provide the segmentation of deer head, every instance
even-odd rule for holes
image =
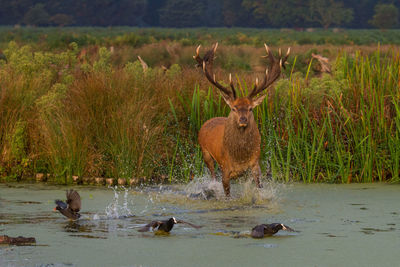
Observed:
[[[254,87],[248,96],[244,97],[237,97],[236,91],[232,79],[232,75],[229,73],[229,83],[230,87],[229,89],[218,82],[213,71],[213,64],[215,57],[215,53],[219,44],[217,42],[209,51],[208,50],[202,59],[199,54],[200,50],[200,44],[196,50],[196,55],[192,57],[198,62],[198,66],[201,66],[205,75],[210,82],[219,89],[225,102],[228,104],[231,109],[229,116],[234,118],[239,128],[246,128],[249,122],[254,119],[252,110],[262,102],[266,96],[266,94],[259,94],[275,82],[279,77],[281,72],[281,68],[285,66],[286,61],[290,53],[290,47],[283,58],[280,48],[279,51],[279,58],[275,58],[267,45],[264,44],[266,51],[270,64],[266,69],[263,81],[260,84],[257,77],[256,79]]]

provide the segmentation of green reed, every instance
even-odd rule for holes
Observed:
[[[368,57],[357,53],[355,58],[349,58],[346,54],[337,59],[342,61],[342,65],[338,65],[332,78],[340,78],[343,74],[346,79],[337,84],[339,87],[336,93],[322,95],[322,100],[317,107],[309,100],[314,98],[314,91],[300,102],[299,100],[308,88],[295,83],[293,89],[301,94],[299,99],[293,94],[283,108],[279,100],[274,103],[276,110],[285,110],[285,117],[275,125],[276,153],[272,157],[272,169],[282,169],[288,178],[287,169],[289,165],[293,179],[306,181],[347,182],[369,182],[373,181],[398,180],[398,161],[397,142],[398,130],[396,126],[399,114],[394,112],[398,104],[393,100],[398,98],[399,64],[398,55],[394,53],[388,54],[382,59],[379,50]],[[275,109],[270,111],[270,116],[280,118]],[[313,90],[322,88],[310,88]]]
[[[339,55],[332,75],[326,75],[321,78],[309,77],[309,67],[305,77],[291,75],[288,79],[278,83],[274,92],[262,105],[255,109],[254,114],[262,136],[262,162],[267,162],[262,170],[272,173],[273,177],[287,181],[296,180],[307,182],[338,182],[345,183],[352,182],[395,181],[399,180],[399,97],[399,59],[398,52],[394,50],[382,56],[379,49],[370,55],[363,55],[357,52],[353,58],[345,54]],[[196,124],[196,130],[210,114],[218,115],[211,110],[221,110],[221,103],[216,101],[210,109],[209,96],[202,101],[197,97],[199,93],[196,87],[196,101],[192,102],[193,114],[197,115],[191,118],[191,122]],[[207,96],[211,95],[208,88]]]
[[[200,70],[181,68],[177,65],[164,72],[161,68],[153,67],[144,72],[139,62],[135,61],[119,66],[114,65],[117,56],[104,48],[90,60],[81,63],[77,59],[78,49],[74,43],[64,52],[34,52],[29,46],[21,47],[12,42],[4,52],[10,63],[0,62],[0,176],[7,180],[29,179],[39,172],[49,173],[56,183],[70,183],[73,175],[85,177],[105,177],[135,179],[157,182],[164,180],[170,182],[187,182],[195,176],[203,174],[205,168],[196,134],[207,119],[228,115],[230,110],[217,90],[209,86]],[[253,111],[262,139],[261,167],[264,174],[270,173],[274,179],[286,181],[321,182],[339,183],[385,181],[399,182],[400,162],[400,105],[399,80],[400,58],[398,49],[380,51],[379,47],[372,53],[355,52],[354,56],[341,51],[333,63],[332,74],[315,75],[312,62],[299,66],[299,55],[295,55],[281,79],[267,93],[269,97]],[[255,77],[242,71],[235,78],[238,94],[244,97],[250,89]]]

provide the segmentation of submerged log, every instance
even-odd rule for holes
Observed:
[[[24,245],[36,243],[36,239],[33,237],[21,237],[23,236],[15,237],[10,237],[6,235],[1,235],[0,238],[0,244],[17,245]]]

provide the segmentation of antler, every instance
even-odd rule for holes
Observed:
[[[281,72],[281,67],[285,68],[285,64],[288,57],[289,57],[290,51],[290,47],[287,51],[286,55],[283,58],[281,49],[279,49],[279,58],[275,58],[269,48],[266,44],[264,44],[266,51],[267,55],[266,56],[264,56],[269,58],[270,64],[266,70],[265,72],[265,76],[263,81],[260,85],[258,82],[258,78],[256,78],[256,81],[254,87],[252,91],[249,95],[248,97],[251,98],[255,96],[267,88],[276,81],[279,77]]]
[[[206,52],[205,56],[202,59],[199,54],[200,49],[200,45],[198,46],[196,50],[196,55],[192,57],[198,62],[197,66],[201,66],[205,75],[210,82],[219,89],[220,89],[222,93],[223,93],[230,98],[235,99],[236,99],[236,93],[232,80],[232,76],[230,73],[229,78],[229,79],[231,90],[230,90],[222,85],[216,81],[215,75],[212,70],[213,68],[213,62],[215,57],[215,53],[218,46],[217,42],[210,50]]]

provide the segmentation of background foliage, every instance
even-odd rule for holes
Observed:
[[[115,1],[105,0],[85,0],[79,1],[57,0],[0,0],[0,25],[11,25],[20,24],[38,26],[64,26],[68,25],[81,26],[118,26],[122,25],[133,26],[189,27],[197,27],[201,26],[210,27],[222,26],[251,27],[274,27],[278,28],[287,27],[293,28],[324,27],[368,28],[372,27],[383,28],[395,28],[399,26],[398,13],[400,2],[392,0],[349,0],[345,1],[333,0],[199,0],[119,0]]]

